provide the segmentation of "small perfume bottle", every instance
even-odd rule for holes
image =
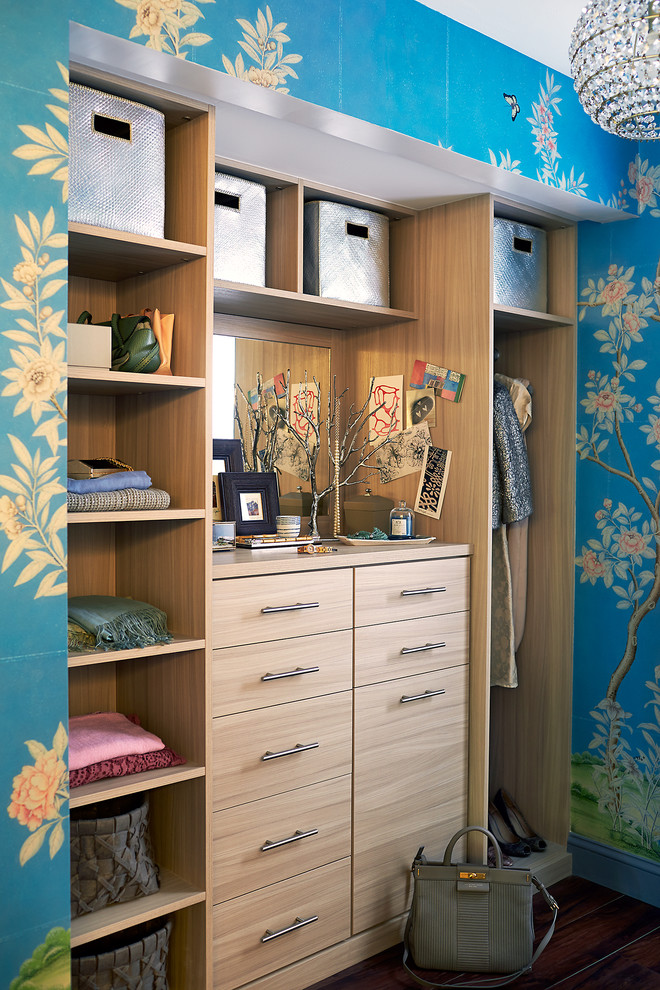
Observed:
[[[405,500],[400,500],[399,505],[391,510],[390,515],[390,539],[411,539],[413,536],[413,511],[406,504]]]

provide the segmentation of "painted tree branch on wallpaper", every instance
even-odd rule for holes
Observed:
[[[237,55],[234,63],[223,53],[222,60],[225,71],[230,75],[282,93],[290,92],[285,86],[288,77],[299,78],[292,65],[302,61],[302,55],[290,53],[284,56],[284,44],[292,40],[283,31],[288,25],[284,22],[274,23],[273,16],[270,8],[267,4],[265,16],[259,7],[255,25],[239,17],[237,22],[243,30],[243,38],[237,43],[255,64],[246,68],[242,53]]]
[[[554,82],[554,74],[546,71],[546,87],[540,86],[538,102],[532,103],[532,117],[526,119],[532,126],[532,132],[535,138],[534,147],[542,162],[541,168],[537,170],[537,179],[547,185],[566,190],[578,196],[586,196],[587,183],[584,182],[584,173],[576,177],[572,166],[568,178],[564,172],[560,173],[558,161],[561,157],[558,150],[558,133],[555,129],[555,115],[562,115],[559,106],[562,98],[557,95],[562,87]]]
[[[617,700],[624,679],[630,676],[637,656],[639,626],[654,609],[660,597],[660,489],[647,472],[660,470],[660,378],[656,381],[654,393],[646,398],[651,410],[639,428],[656,457],[649,465],[626,432],[645,408],[628,390],[648,362],[630,355],[635,345],[644,343],[642,331],[653,321],[660,321],[660,261],[654,285],[648,278],[641,278],[641,292],[635,292],[634,269],[610,264],[606,278],[590,279],[581,294],[588,298],[581,305],[580,320],[588,307],[599,308],[608,325],[593,333],[603,355],[611,355],[611,371],[589,370],[585,386],[586,396],[580,401],[589,423],[581,426],[577,435],[578,455],[631,487],[632,505],[606,497],[594,515],[599,536],[588,539],[575,563],[583,569],[579,581],[594,585],[600,581],[617,597],[616,609],[629,612],[621,653],[610,675],[605,696],[591,713],[596,725],[589,749],[595,756],[591,770],[600,812],[608,814],[612,833],[640,845],[639,851],[660,858],[660,802],[660,666],[655,669],[655,682],[647,681],[654,720],[637,726],[648,748],[633,755],[625,733],[631,732],[630,716]]]

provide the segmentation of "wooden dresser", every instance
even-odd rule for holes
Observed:
[[[212,607],[213,611],[213,961],[215,990],[231,990],[249,983],[271,990],[299,990],[399,939],[409,899],[410,864],[419,845],[440,853],[451,835],[466,822],[469,589],[469,545],[435,544],[362,549],[346,547],[325,555],[298,555],[295,549],[227,552],[214,554]]]

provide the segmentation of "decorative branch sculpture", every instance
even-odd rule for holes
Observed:
[[[289,432],[301,445],[309,467],[309,478],[311,486],[310,535],[318,537],[317,517],[319,504],[322,498],[335,490],[336,495],[340,487],[364,483],[379,470],[369,462],[377,451],[390,442],[395,422],[395,409],[391,416],[387,436],[369,449],[369,424],[386,403],[382,403],[367,412],[373,389],[375,378],[371,378],[368,396],[361,408],[356,411],[353,403],[349,406],[345,430],[340,432],[341,404],[348,391],[347,387],[338,394],[335,377],[328,393],[327,416],[325,421],[320,420],[320,387],[318,381],[313,377],[315,388],[314,397],[310,404],[307,374],[303,385],[298,394],[297,419],[304,423],[303,431],[297,430],[291,424],[289,397],[289,382],[287,376],[287,412],[285,422]],[[316,466],[321,443],[321,426],[325,426],[329,462],[332,466],[331,477],[324,488],[318,489],[316,474]],[[358,471],[365,467],[372,468],[366,476],[356,478]],[[341,476],[342,468],[347,472]]]

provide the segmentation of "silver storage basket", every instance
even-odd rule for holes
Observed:
[[[215,181],[214,232],[214,278],[265,287],[266,237],[266,189],[262,184],[232,175],[216,173]]]
[[[494,303],[539,312],[547,312],[547,256],[546,231],[536,227],[501,218],[494,218]]]
[[[163,114],[155,109],[72,82],[70,86],[70,110],[69,221],[161,238],[164,236],[165,197],[165,127]]]
[[[309,201],[304,206],[304,253],[303,284],[304,292],[329,298],[377,306],[389,306],[389,219],[386,215],[331,201]]]

